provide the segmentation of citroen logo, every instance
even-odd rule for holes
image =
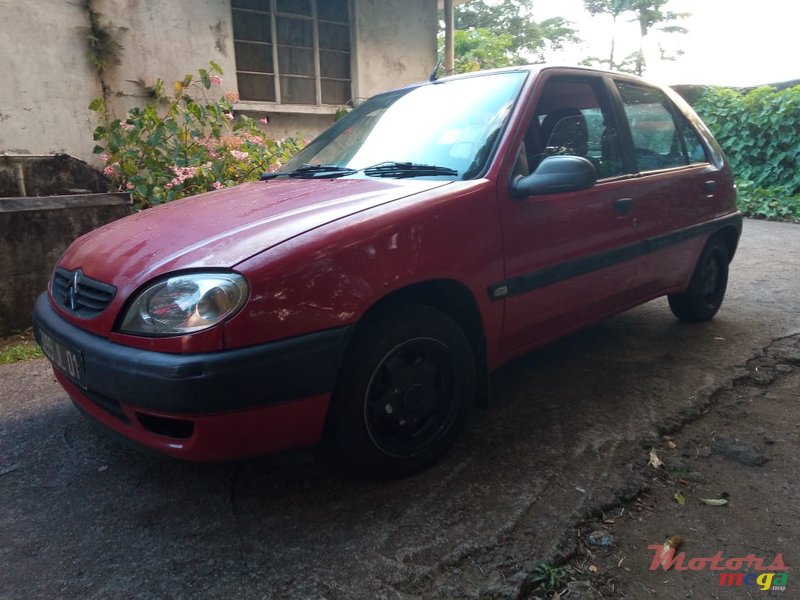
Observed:
[[[75,311],[77,307],[77,300],[78,286],[80,282],[81,274],[79,270],[77,270],[72,274],[72,279],[67,289],[67,296],[66,300],[69,306],[70,310]]]

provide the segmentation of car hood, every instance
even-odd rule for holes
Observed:
[[[69,269],[81,268],[89,277],[115,285],[119,288],[134,288],[154,277],[174,270],[204,267],[231,267],[282,242],[327,223],[379,205],[448,184],[450,181],[354,179],[286,179],[246,183],[232,188],[202,194],[146,210],[99,228],[76,241],[63,255],[60,264]]]

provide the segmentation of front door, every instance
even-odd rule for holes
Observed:
[[[618,117],[620,111],[614,110],[612,82],[604,75],[569,75],[546,71],[539,76],[548,78],[534,89],[534,107],[526,131],[519,136],[522,149],[515,168],[523,173],[534,170],[545,156],[560,154],[583,156],[595,165],[599,183],[587,190],[513,199],[504,190],[504,182],[499,183],[499,197],[504,240],[506,279],[490,287],[490,297],[506,303],[502,354],[507,358],[549,341],[604,316],[633,305],[640,296],[637,291],[643,284],[643,262],[624,255],[625,247],[631,248],[639,238],[628,192],[633,175],[630,158],[623,153]]]

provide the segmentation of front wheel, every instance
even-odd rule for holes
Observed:
[[[703,322],[712,319],[719,309],[724,298],[727,285],[730,254],[726,245],[721,239],[717,238],[709,241],[698,260],[687,290],[681,294],[668,295],[669,305],[674,315],[682,321],[691,322]]]
[[[360,325],[347,356],[340,381],[334,393],[331,424],[334,447],[345,467],[361,474],[383,477],[398,477],[420,470],[444,454],[454,441],[462,428],[468,407],[475,394],[475,359],[469,340],[457,324],[445,314],[428,306],[415,304],[389,305],[373,315],[368,315]]]

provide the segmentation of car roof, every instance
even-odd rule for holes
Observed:
[[[455,74],[426,81],[418,82],[387,91],[382,93],[389,93],[394,91],[444,83],[454,81],[503,73],[525,72],[536,74],[550,70],[557,70],[564,73],[603,75],[612,76],[618,79],[622,78],[634,81],[645,82],[651,85],[657,85],[652,82],[648,82],[642,78],[631,74],[583,66],[550,64],[545,63],[541,64],[534,64],[520,65]]]

